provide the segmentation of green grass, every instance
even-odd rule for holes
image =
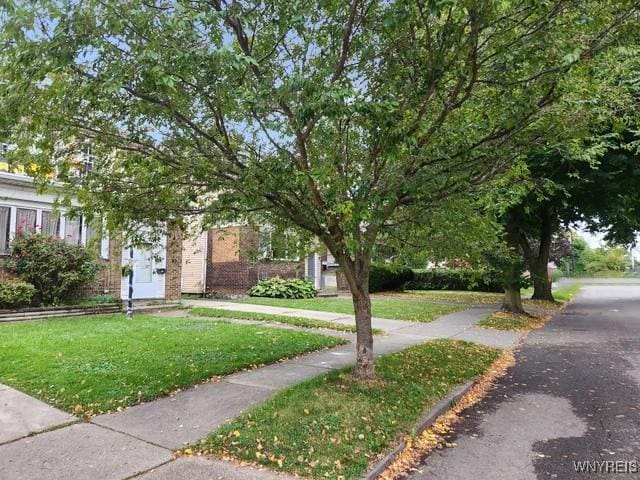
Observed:
[[[403,294],[399,294],[409,297],[414,296],[429,300],[448,301],[466,303],[500,303],[504,297],[504,293],[497,293],[466,291],[444,290],[408,290]]]
[[[480,327],[501,330],[523,332],[542,327],[551,318],[547,315],[537,314],[518,314],[503,312],[495,312],[475,325]]]
[[[544,300],[537,300],[529,299],[524,301],[523,304],[548,309],[557,310],[563,308],[564,304],[571,300],[579,291],[582,285],[574,283],[565,287],[560,288],[553,291],[555,302],[551,302]]]
[[[196,316],[219,318],[225,318],[273,322],[291,325],[308,328],[323,329],[328,329],[345,332],[353,333],[357,332],[355,326],[321,320],[311,319],[303,317],[291,317],[282,315],[268,314],[256,312],[245,312],[230,310],[201,307],[195,307],[189,310],[191,315]],[[375,328],[373,330],[374,334],[384,334],[383,330]]]
[[[137,314],[131,322],[122,314],[4,324],[0,325],[0,381],[65,410],[81,415],[91,415],[146,401],[195,384],[215,376],[297,355],[301,353],[344,343],[342,339],[313,333],[205,320],[157,317]]]
[[[442,315],[464,309],[464,305],[430,303],[419,299],[404,299],[394,298],[372,297],[372,315],[376,317],[421,322],[429,322]],[[240,300],[241,302],[282,307],[349,314],[353,314],[353,304],[351,298],[318,298],[294,300],[257,297],[252,297]]]
[[[364,474],[369,464],[394,445],[401,435],[410,432],[425,410],[434,404],[455,386],[483,373],[500,354],[499,350],[465,342],[449,340],[436,340],[376,360],[377,381],[362,384],[353,380],[347,370],[335,371],[282,391],[266,402],[221,427],[191,449],[220,456],[231,456],[241,460],[260,463],[273,469],[316,479],[343,477],[347,479],[356,478]]]
[[[558,289],[553,292],[554,298],[558,301],[565,302],[570,301],[580,290],[582,286],[578,283],[574,283],[567,286]]]

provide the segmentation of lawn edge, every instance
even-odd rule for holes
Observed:
[[[527,334],[525,333],[512,348],[504,349],[499,357],[487,367],[484,373],[469,381],[455,388],[431,409],[427,411],[413,431],[413,435],[408,435],[390,452],[382,459],[374,464],[366,475],[358,480],[387,480],[397,478],[399,473],[403,473],[414,467],[431,453],[433,449],[446,443],[444,435],[458,422],[458,415],[479,402],[484,398],[496,381],[506,375],[507,371],[516,364],[515,355],[521,343]]]
[[[100,416],[119,413],[131,408],[150,403],[166,398],[173,397],[181,392],[190,390],[209,383],[215,383],[224,382],[226,377],[240,373],[253,371],[273,365],[295,360],[306,355],[341,347],[353,343],[340,337],[332,337],[343,341],[333,346],[325,346],[317,349],[306,351],[290,356],[282,357],[275,360],[275,361],[252,365],[221,375],[215,375],[193,384],[173,390],[165,395],[161,395],[149,400],[122,407],[119,409],[105,411],[99,414],[78,416],[73,412],[68,412],[63,409],[54,406],[54,407],[75,416],[79,419],[86,422],[91,422],[93,418]],[[31,396],[29,393],[23,392],[24,393]]]
[[[411,435],[418,436],[433,425],[439,417],[459,403],[460,399],[472,389],[475,384],[475,380],[471,380],[454,388],[423,415],[421,419],[413,429]],[[365,480],[377,480],[384,472],[397,458],[407,447],[407,442],[403,439],[399,444],[384,457],[376,463],[362,479]]]

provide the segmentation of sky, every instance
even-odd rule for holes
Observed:
[[[585,230],[580,228],[576,228],[575,231],[587,242],[590,247],[595,248],[599,247],[604,246],[603,238],[604,234],[598,233],[591,233]],[[632,249],[633,254],[636,259],[640,261],[640,236],[636,247]]]

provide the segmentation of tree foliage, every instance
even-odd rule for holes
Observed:
[[[91,143],[97,160],[92,173],[73,191],[89,212],[106,215],[110,227],[179,220],[187,214],[203,214],[209,222],[243,218],[260,212],[262,220],[294,226],[318,237],[340,262],[352,292],[358,329],[358,376],[373,376],[368,267],[377,238],[409,219],[424,218],[445,199],[468,194],[511,166],[523,147],[553,136],[557,119],[552,105],[571,88],[567,74],[591,60],[600,50],[625,43],[637,17],[637,1],[502,1],[363,0],[314,2],[276,0],[268,2],[212,0],[206,3],[132,0],[123,14],[121,1],[42,0],[30,2],[8,2],[0,40],[0,91],[5,127],[18,147],[14,154],[40,163],[38,174],[43,177],[54,170],[72,171],[74,154],[86,141]]]

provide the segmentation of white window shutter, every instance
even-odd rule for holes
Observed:
[[[104,260],[109,259],[109,238],[108,233],[104,232],[104,234],[101,239],[100,250],[101,258],[106,259]]]

